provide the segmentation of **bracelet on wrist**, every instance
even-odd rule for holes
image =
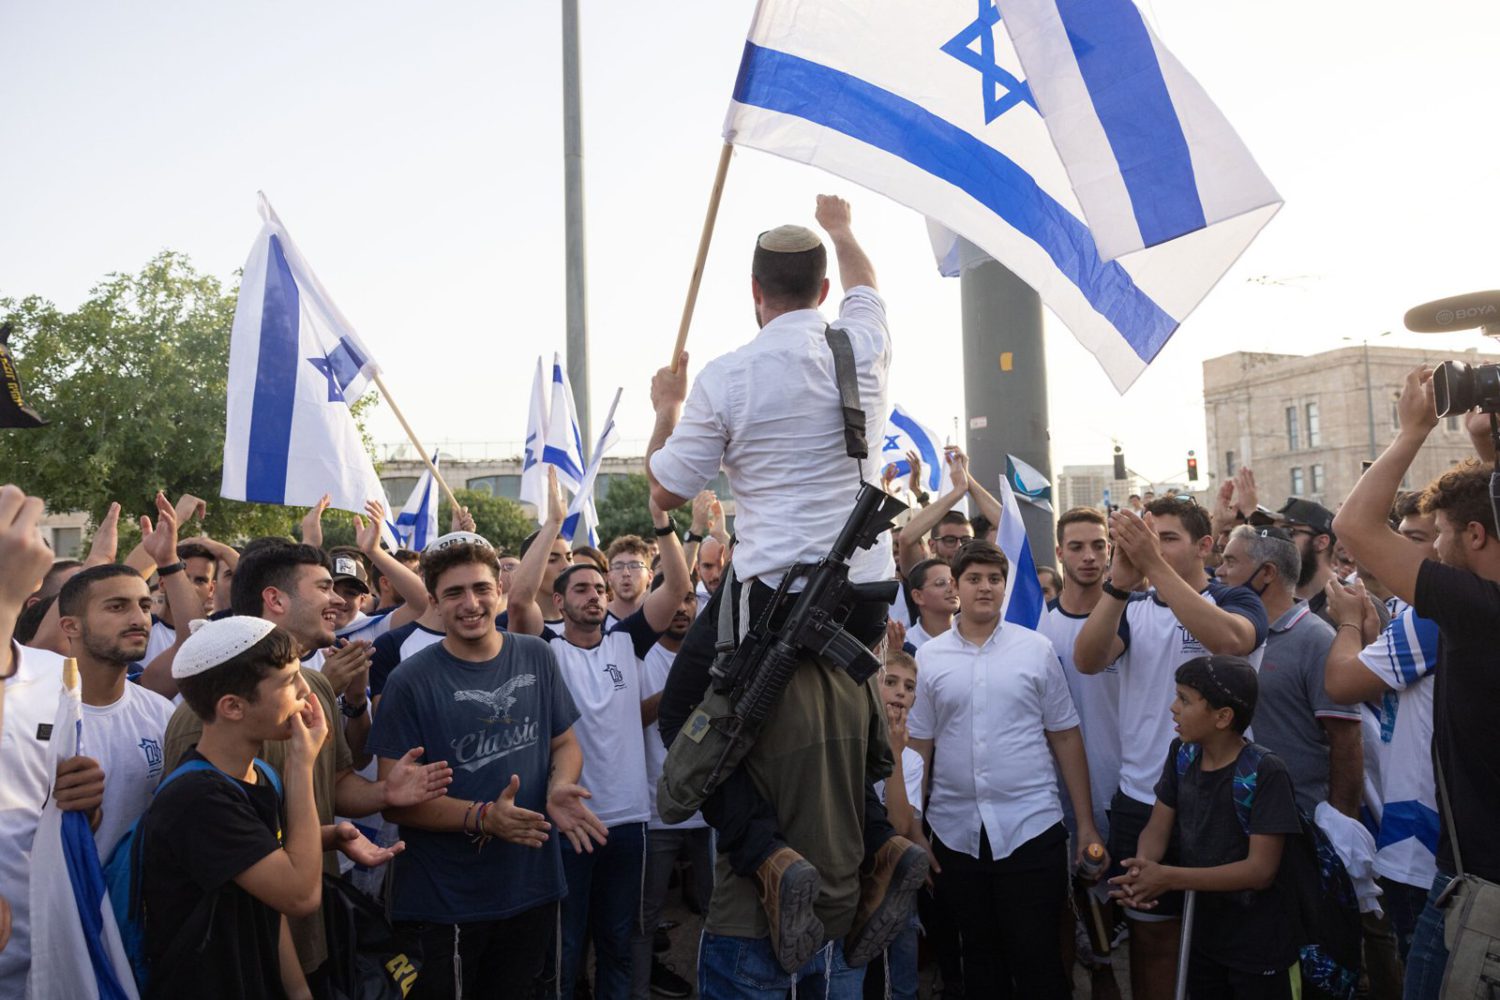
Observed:
[[[157,566],[157,573],[158,579],[163,579],[186,569],[186,565],[184,561],[180,561],[166,566]]]
[[[704,535],[689,529],[686,535],[685,543],[689,544],[696,543],[700,543],[706,539]]]
[[[1336,631],[1347,627],[1355,629],[1358,633],[1362,634],[1362,628],[1359,624],[1350,622],[1342,622],[1337,625]]]
[[[1128,601],[1130,598],[1130,592],[1114,586],[1111,580],[1107,578],[1102,582],[1102,589],[1103,593],[1113,598],[1123,601]]]
[[[368,698],[361,700],[357,705],[341,696],[339,698],[341,714],[347,718],[354,719],[361,717],[369,707],[369,702]]]
[[[655,528],[655,536],[660,538],[675,534],[676,531],[675,526],[670,523],[667,526]]]

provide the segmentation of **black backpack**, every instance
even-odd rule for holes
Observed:
[[[1297,919],[1302,996],[1311,1000],[1352,1000],[1360,977],[1362,936],[1358,900],[1348,872],[1328,838],[1316,824],[1299,810],[1300,833],[1286,836],[1277,880],[1293,907],[1293,916]],[[1236,760],[1232,793],[1237,819],[1248,837],[1260,761],[1271,751],[1255,743],[1246,743]],[[1200,753],[1198,744],[1178,742],[1175,748],[1176,773],[1180,779]]]

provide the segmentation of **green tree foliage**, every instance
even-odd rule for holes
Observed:
[[[454,495],[460,503],[468,508],[475,521],[477,533],[511,554],[517,554],[522,541],[538,526],[521,505],[505,497],[495,497],[484,491],[465,489],[457,489]],[[449,514],[444,510],[439,513],[439,530],[446,531],[449,525]]]
[[[633,473],[611,477],[608,492],[596,504],[599,520],[598,532],[602,550],[614,539],[624,534],[634,534],[649,540],[653,535],[654,529],[649,510],[649,481],[643,473]],[[691,509],[688,504],[670,513],[680,535],[686,531],[691,521]]]
[[[43,429],[0,431],[0,482],[11,482],[44,499],[53,511],[87,510],[96,524],[113,500],[122,504],[122,522],[152,511],[155,492],[162,489],[172,501],[189,492],[207,501],[206,531],[228,541],[266,534],[289,534],[303,510],[220,499],[229,339],[237,297],[213,276],[198,274],[184,255],[163,251],[137,274],[109,274],[74,312],[64,312],[40,297],[0,298],[0,322],[11,320],[16,327],[11,341],[31,403],[51,424]]]

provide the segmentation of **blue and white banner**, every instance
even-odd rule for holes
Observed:
[[[1030,503],[1049,512],[1054,511],[1051,502],[1051,483],[1033,466],[1008,453],[1006,479],[1019,500]]]
[[[50,798],[39,818],[31,853],[30,907],[31,963],[27,996],[87,1000],[138,1000],[138,990],[107,892],[100,857],[87,815],[76,811],[62,812]],[[89,752],[84,740],[77,668],[70,659],[67,664],[48,752],[48,774],[55,774],[59,762]]]
[[[547,431],[542,457],[543,462],[556,468],[559,484],[571,492],[577,493],[583,480],[585,464],[573,393],[561,357],[555,354],[552,370],[551,399]],[[541,511],[545,517],[545,503]]]
[[[911,471],[911,464],[907,457],[908,452],[914,452],[921,460],[922,489],[935,498],[952,490],[950,469],[945,459],[943,441],[935,432],[919,423],[900,404],[893,406],[884,432],[881,453],[882,469],[894,465],[894,478],[903,483]]]
[[[231,336],[222,494],[223,498],[291,506],[314,506],[326,492],[334,508],[362,514],[368,501],[386,497],[349,406],[363,394],[379,370],[369,352],[318,281],[263,194],[258,205],[264,222],[245,264]]]
[[[589,546],[598,546],[597,526],[599,522],[595,502],[595,487],[605,453],[619,441],[614,417],[623,389],[617,389],[606,416],[604,425],[590,459],[579,489],[572,499],[560,536],[571,541],[582,527]]]
[[[1143,133],[1110,152],[1128,193],[1146,192],[1129,214],[1139,238],[1166,240],[1110,260],[1128,241],[1102,250],[1073,184],[1100,181],[1060,155],[993,0],[886,0],[874,8],[841,0],[761,0],[749,34],[724,129],[726,140],[812,164],[886,195],[971,241],[1026,281],[1097,359],[1120,392],[1128,388],[1279,207],[1279,201],[1217,222],[1209,218],[1245,200],[1219,193],[1268,188],[1248,155],[1199,162],[1180,150],[1135,163],[1128,157],[1171,143],[1168,126],[1191,127],[1205,112],[1206,97],[1180,97],[1190,81],[1170,59],[1161,70],[1176,118],[1158,112],[1140,119]],[[1115,75],[1144,56],[1139,34],[1124,37],[1123,17],[1111,16],[1077,36],[1091,48],[1127,54],[1086,58],[1089,75],[1100,65]],[[1187,216],[1174,206],[1187,184],[1164,177],[1188,160],[1205,225],[1171,239]],[[1103,195],[1119,193],[1102,182],[1084,190],[1103,224],[1121,214]],[[1113,115],[1097,107],[1111,138],[1119,128]],[[1070,94],[1065,85],[1036,82],[1049,93]],[[1058,128],[1070,128],[1062,98]],[[1052,0],[1073,10],[1075,0]]]
[[[423,472],[411,494],[391,526],[400,547],[422,553],[429,541],[438,538],[438,486],[430,469]],[[431,457],[434,468],[439,466],[439,452],[434,452]]]
[[[533,506],[539,523],[545,519],[547,504],[547,480],[543,456],[543,451],[547,440],[550,415],[549,391],[551,384],[542,356],[538,356],[529,405],[519,499]]]
[[[1009,564],[1004,607],[1002,614],[1003,620],[1035,630],[1047,608],[1024,524],[1015,495],[1006,476],[1000,476],[1000,484],[1002,508],[1001,520],[998,530],[998,543]]]

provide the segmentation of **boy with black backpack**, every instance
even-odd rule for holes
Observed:
[[[1176,670],[1176,696],[1171,709],[1177,732],[1155,790],[1157,799],[1135,856],[1122,862],[1126,873],[1111,880],[1117,888],[1113,895],[1126,906],[1149,911],[1164,892],[1193,890],[1199,893],[1188,970],[1188,996],[1218,1000],[1291,1000],[1298,963],[1300,928],[1295,902],[1277,881],[1288,839],[1303,834],[1289,776],[1282,759],[1243,738],[1255,710],[1258,686],[1255,669],[1242,657],[1215,655],[1191,659]],[[1180,866],[1161,865],[1170,841],[1176,843]]]
[[[310,995],[289,939],[285,916],[311,914],[320,904],[323,850],[312,785],[313,763],[328,731],[319,703],[301,676],[294,640],[286,631],[261,618],[234,617],[202,625],[180,648],[171,670],[184,700],[204,722],[201,740],[162,783],[141,824],[140,882],[144,907],[144,949],[149,971],[147,997],[274,998]],[[255,758],[264,740],[288,740],[289,748],[283,791],[275,771]]]

